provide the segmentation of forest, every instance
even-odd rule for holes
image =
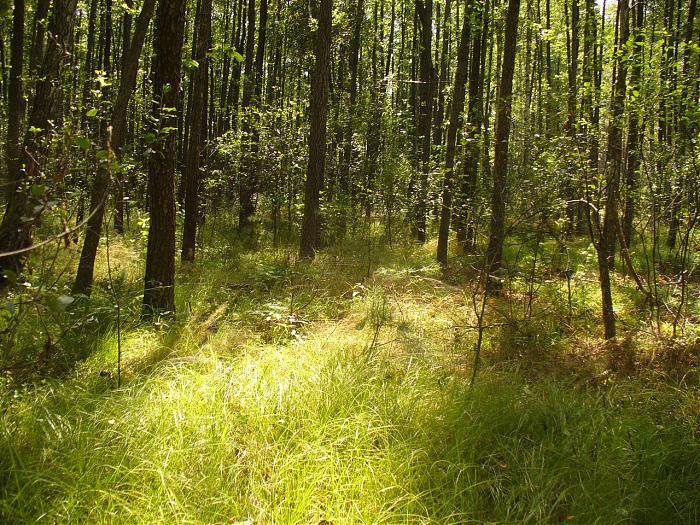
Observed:
[[[0,523],[375,524],[699,524],[700,515],[700,18],[696,0],[0,0]]]

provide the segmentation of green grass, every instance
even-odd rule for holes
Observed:
[[[432,359],[384,352],[369,354],[350,339],[343,344],[326,344],[314,338],[302,343],[256,348],[227,359],[207,353],[163,362],[155,371],[121,390],[107,389],[97,376],[50,383],[19,395],[7,408],[0,427],[1,517],[4,523],[52,522],[89,523],[228,523],[250,519],[255,523],[426,523],[696,523],[700,509],[700,448],[698,436],[697,390],[650,389],[624,382],[600,391],[583,391],[570,383],[547,381],[529,383],[517,374],[486,372],[473,387]]]
[[[596,340],[596,286],[587,280],[583,261],[575,274],[574,318],[569,320],[562,280],[551,279],[537,288],[530,318],[524,315],[523,285],[514,278],[510,294],[488,305],[483,369],[470,387],[475,318],[470,283],[451,275],[448,284],[432,260],[433,245],[375,250],[368,278],[366,254],[361,243],[328,249],[311,265],[296,265],[292,249],[248,251],[214,238],[195,266],[181,269],[178,278],[178,315],[155,327],[138,322],[140,273],[127,263],[117,284],[124,306],[123,387],[100,371],[115,372],[117,341],[111,295],[104,291],[104,266],[92,302],[68,311],[69,322],[96,315],[78,334],[64,337],[59,349],[81,360],[55,374],[43,374],[24,384],[9,375],[0,386],[0,523],[297,523],[302,524],[387,523],[590,523],[691,524],[700,522],[700,383],[692,370],[673,381],[658,374],[615,369],[614,354]],[[615,288],[622,318],[634,319],[634,304],[623,281]],[[623,351],[638,352],[637,346],[622,346]],[[115,250],[133,250],[117,243]]]

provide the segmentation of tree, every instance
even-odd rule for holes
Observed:
[[[11,48],[11,72],[9,84],[8,118],[6,152],[7,158],[7,181],[11,181],[16,174],[20,172],[21,145],[20,138],[23,115],[23,84],[22,80],[24,64],[24,36],[25,14],[25,0],[14,0]],[[11,198],[11,194],[7,195]]]
[[[122,65],[122,75],[110,122],[111,133],[105,133],[102,144],[103,152],[111,151],[119,160],[125,139],[126,125],[128,107],[136,81],[139,62],[147,31],[155,6],[156,0],[145,0],[136,23],[135,31],[130,43],[128,53]],[[92,287],[95,261],[104,217],[104,213],[112,178],[111,167],[111,159],[104,159],[108,162],[100,163],[91,192],[90,211],[84,240],[73,290],[74,294],[89,295]]]
[[[182,55],[185,21],[185,0],[159,0],[156,14],[153,74],[153,84],[154,96],[153,117],[158,126],[153,130],[154,140],[149,162],[148,189],[150,217],[146,261],[144,299],[144,315],[150,315],[155,312],[174,311],[175,307],[174,287],[175,281],[175,179],[177,120],[175,113],[179,96]]]
[[[319,203],[321,186],[325,170],[328,96],[330,69],[330,59],[332,8],[332,0],[319,0],[318,24],[315,48],[316,60],[312,80],[311,89],[310,112],[311,124],[309,138],[309,156],[304,198],[304,213],[302,223],[300,242],[300,257],[306,259],[312,259],[318,246],[320,231]]]
[[[182,261],[193,261],[195,257],[196,238],[197,226],[199,218],[199,189],[201,182],[200,166],[203,153],[203,144],[207,136],[207,107],[209,54],[211,45],[211,16],[212,0],[201,0],[197,23],[198,28],[195,54],[194,59],[197,64],[193,80],[191,118],[185,177],[185,216],[183,228]]]
[[[468,49],[470,37],[471,20],[469,11],[464,17],[464,19],[458,52],[458,59],[454,85],[453,97],[450,107],[450,116],[447,139],[446,156],[444,169],[445,175],[438,240],[437,261],[446,266],[448,258],[448,241],[452,210],[453,192],[454,163],[458,131],[461,127],[466,93],[466,87],[468,72]]]
[[[42,66],[19,162],[15,167],[20,167],[8,176],[8,201],[0,228],[0,253],[5,254],[0,260],[0,282],[5,280],[8,271],[18,274],[22,271],[32,242],[34,228],[39,215],[43,209],[32,200],[30,189],[36,187],[35,194],[42,194],[46,191],[45,180],[39,163],[46,152],[47,142],[53,128],[60,120],[58,110],[62,89],[61,75],[68,56],[68,47],[72,30],[77,0],[55,0],[49,28],[50,37]]]
[[[619,189],[622,164],[622,120],[624,112],[626,92],[627,58],[629,33],[629,0],[619,0],[617,18],[619,37],[616,51],[617,73],[612,89],[610,119],[607,144],[606,186],[605,215],[600,240],[596,244],[602,300],[602,313],[606,340],[616,337],[616,331],[610,275],[610,270],[614,268],[614,257],[617,234]]]
[[[500,285],[497,275],[501,267],[505,231],[509,136],[510,135],[513,80],[515,65],[518,20],[519,16],[520,0],[509,0],[506,21],[503,62],[497,101],[496,112],[495,145],[493,183],[491,198],[491,213],[489,242],[486,254],[486,266],[488,274],[487,282],[489,291],[493,292],[499,289]]]
[[[427,198],[431,157],[434,75],[432,57],[432,0],[416,0],[415,6],[417,17],[420,23],[420,44],[419,48],[420,60],[420,102],[418,114],[418,137],[421,147],[418,170],[419,174],[417,183],[413,235],[415,240],[422,243],[426,241],[427,215]]]

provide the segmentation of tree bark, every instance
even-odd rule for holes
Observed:
[[[605,203],[605,214],[601,238],[597,246],[602,302],[602,313],[606,340],[616,337],[616,327],[610,278],[610,272],[614,267],[614,258],[616,238],[616,226],[618,210],[618,200],[622,158],[622,129],[626,92],[627,60],[626,52],[629,36],[629,7],[628,0],[620,0],[618,4],[618,42],[616,52],[617,75],[612,90],[610,120],[608,131],[607,152],[606,181],[607,191]]]
[[[508,153],[510,129],[510,118],[512,106],[512,89],[516,54],[517,34],[520,0],[509,0],[506,22],[503,61],[496,107],[496,116],[493,185],[491,200],[491,214],[489,243],[486,254],[486,266],[488,274],[487,285],[488,292],[494,292],[500,289],[500,281],[497,276],[502,264],[502,256],[505,232],[507,180],[508,168]]]
[[[194,75],[193,80],[191,119],[189,142],[185,176],[185,188],[184,209],[185,213],[183,229],[182,254],[182,261],[194,261],[195,255],[197,226],[199,218],[199,190],[201,181],[200,168],[203,152],[203,145],[206,141],[207,131],[207,121],[208,67],[209,63],[208,54],[211,47],[211,28],[212,0],[201,0],[199,13],[196,50],[193,59],[199,63]]]
[[[136,27],[129,48],[129,52],[124,64],[118,94],[114,103],[111,121],[111,136],[105,136],[102,145],[105,150],[110,150],[120,158],[125,139],[128,107],[135,86],[140,56],[142,51],[150,21],[156,4],[156,0],[145,0],[136,23]],[[80,259],[73,289],[73,294],[80,294],[89,295],[93,284],[94,265],[100,238],[104,216],[104,211],[111,183],[111,173],[108,167],[102,164],[98,169],[91,193],[90,212]]]
[[[175,311],[174,283],[175,277],[175,193],[176,133],[177,119],[173,109],[177,107],[179,93],[185,21],[185,0],[159,0],[156,17],[154,70],[154,119],[158,124],[158,129],[154,130],[158,136],[149,160],[148,186],[150,218],[146,259],[144,299],[144,316],[150,316],[156,312]]]
[[[258,169],[259,164],[257,159],[259,142],[258,118],[256,109],[260,106],[263,86],[263,73],[265,52],[268,11],[268,0],[260,0],[260,12],[257,47],[251,73],[251,78],[246,78],[243,99],[244,122],[243,127],[245,143],[242,147],[243,167],[241,174],[239,197],[240,201],[239,228],[242,232],[251,228],[250,219],[255,212],[255,196],[257,192],[259,180]],[[252,52],[252,38],[248,47]],[[248,71],[248,61],[246,61],[246,71]]]
[[[418,115],[418,137],[421,147],[418,169],[419,174],[417,181],[413,238],[420,243],[426,242],[427,226],[427,198],[431,156],[434,76],[432,56],[432,0],[416,0],[416,10],[418,19],[420,23],[420,83],[419,87],[420,97],[420,103]]]
[[[457,138],[457,134],[462,125],[462,114],[464,110],[468,69],[468,51],[471,27],[471,10],[468,9],[465,15],[457,55],[457,67],[454,84],[453,98],[450,107],[450,117],[447,138],[445,162],[444,168],[445,174],[439,230],[437,254],[437,259],[440,264],[447,265],[448,259],[448,243],[452,211],[453,193],[454,165]]]
[[[311,126],[309,140],[309,159],[305,189],[304,206],[300,243],[300,257],[304,259],[312,259],[318,246],[319,230],[319,205],[321,185],[325,169],[328,93],[329,88],[332,6],[332,0],[320,0],[320,4],[315,48],[316,59],[311,88],[311,102],[310,106]]]
[[[42,209],[35,211],[35,203],[27,189],[33,185],[40,186],[45,180],[39,164],[44,154],[46,140],[51,132],[52,126],[60,120],[58,112],[61,95],[61,74],[65,62],[68,57],[68,46],[72,30],[77,0],[56,0],[53,11],[49,29],[51,43],[47,48],[35,94],[33,107],[25,136],[19,165],[25,168],[10,174],[8,201],[0,228],[0,254],[6,254],[0,260],[0,282],[4,281],[7,270],[18,274],[22,271],[28,254],[27,249],[31,247],[33,231]]]
[[[6,181],[10,182],[16,174],[20,172],[21,145],[20,139],[23,116],[23,84],[22,80],[24,60],[25,4],[24,0],[14,0],[14,6],[12,24],[11,55],[10,60],[11,71],[9,82],[7,139],[6,147],[7,163],[7,172]],[[9,199],[12,193],[7,193]],[[10,190],[10,186],[7,186],[6,190]]]
[[[632,99],[630,103],[625,176],[625,205],[622,228],[625,245],[630,247],[633,233],[633,226],[636,204],[636,194],[638,183],[638,174],[641,164],[641,146],[644,127],[640,125],[639,103]],[[630,78],[630,88],[634,94],[641,80],[643,57],[644,33],[643,29],[644,17],[644,2],[638,1],[634,7],[632,18],[634,33],[634,43],[631,53],[631,62],[632,66]]]

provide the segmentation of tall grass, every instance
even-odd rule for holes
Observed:
[[[360,331],[341,325],[332,341],[324,331],[301,342],[241,349],[229,356],[212,353],[228,337],[224,329],[196,354],[163,360],[150,374],[135,374],[123,390],[108,389],[103,378],[86,369],[73,380],[53,381],[13,396],[0,421],[0,516],[2,523],[233,523],[525,523],[697,523],[700,513],[700,448],[698,437],[697,389],[648,388],[627,381],[599,390],[584,390],[566,382],[546,380],[529,383],[519,374],[489,371],[470,389],[464,379],[428,354],[400,352],[390,345],[368,354],[366,343],[372,327]]]
[[[565,374],[530,373],[569,358],[582,328],[551,307],[550,295],[561,294],[559,282],[542,288],[528,319],[520,305],[489,305],[486,367],[469,387],[474,315],[467,288],[442,283],[439,267],[432,264],[432,246],[375,252],[369,278],[363,252],[350,245],[321,254],[311,266],[296,265],[288,250],[242,253],[224,245],[204,254],[198,266],[181,269],[178,281],[178,315],[153,328],[138,323],[139,284],[127,267],[119,287],[133,296],[125,305],[124,387],[118,390],[112,377],[117,346],[109,295],[98,290],[92,304],[105,307],[80,335],[64,339],[83,360],[56,379],[47,378],[20,389],[15,381],[0,385],[0,523],[245,523],[249,524],[438,523],[650,523],[700,523],[700,385],[688,375],[680,385],[611,373],[593,382],[574,369]],[[584,325],[593,288],[578,290],[573,306]],[[89,306],[79,306],[71,316],[89,315]]]

